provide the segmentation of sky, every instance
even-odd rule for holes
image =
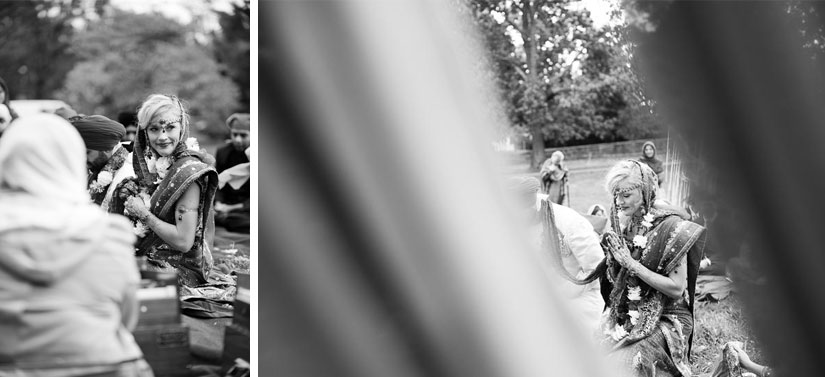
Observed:
[[[191,22],[194,16],[201,15],[204,19],[204,26],[209,30],[215,30],[219,28],[217,17],[212,11],[212,9],[226,12],[231,11],[231,5],[234,3],[241,3],[241,0],[213,0],[209,1],[201,0],[110,0],[110,5],[123,9],[132,11],[138,13],[148,13],[157,11],[169,17],[185,24]]]

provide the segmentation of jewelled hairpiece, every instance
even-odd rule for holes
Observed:
[[[619,189],[614,190],[614,195],[617,195],[625,193],[632,191],[641,187],[641,184],[637,184],[625,188]]]

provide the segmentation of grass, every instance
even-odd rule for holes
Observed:
[[[695,324],[693,346],[691,357],[691,369],[694,375],[698,375],[712,372],[721,354],[721,346],[730,341],[740,341],[744,343],[744,349],[754,361],[759,362],[764,360],[763,356],[749,326],[742,309],[742,304],[737,295],[733,293],[724,300],[717,302],[695,302]],[[604,176],[616,160],[610,159],[585,161],[568,161],[570,172],[570,207],[581,213],[585,212],[590,205],[598,203],[606,207],[611,203],[604,187]],[[538,175],[528,171],[526,165],[521,169],[514,169],[512,175]]]
[[[719,302],[695,302],[695,322],[693,346],[691,357],[691,370],[694,375],[711,372],[721,354],[721,347],[729,341],[741,341],[744,345],[744,349],[753,361],[759,362],[764,360],[762,352],[756,341],[743,311],[741,300],[734,294]]]

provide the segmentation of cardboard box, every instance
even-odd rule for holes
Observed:
[[[233,304],[234,308],[232,324],[244,328],[248,332],[250,328],[250,303],[251,299],[250,282],[250,274],[238,274],[235,299]]]
[[[225,328],[224,339],[224,344],[222,358],[222,362],[224,369],[228,368],[235,365],[235,359],[240,358],[248,362],[250,361],[250,334],[248,329],[233,324],[228,326]]]
[[[136,329],[133,333],[135,339],[143,352],[145,358],[154,371],[155,376],[181,377],[190,375],[189,364],[193,361],[190,351],[189,328],[183,325],[168,325],[146,326]]]
[[[138,301],[139,308],[138,327],[161,325],[177,325],[181,324],[180,303],[177,286],[172,285],[167,286],[139,289],[136,294]]]
[[[137,298],[139,302],[139,308],[138,327],[161,325],[177,325],[181,324],[181,312],[178,291],[177,272],[173,271],[150,271],[144,270],[139,272],[141,273],[141,287],[137,292]]]

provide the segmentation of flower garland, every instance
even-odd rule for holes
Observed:
[[[105,192],[113,181],[114,176],[117,170],[122,166],[125,161],[127,153],[124,153],[119,151],[114,153],[110,159],[99,173],[96,179],[89,184],[88,190],[91,196]]]
[[[165,179],[174,163],[176,159],[172,156],[158,156],[151,148],[147,148],[146,155],[146,159],[149,172],[157,175],[152,191]],[[121,196],[125,199],[124,202],[130,197],[136,197],[142,200],[147,209],[151,208],[151,195],[149,187],[141,187],[134,176],[122,186],[122,192]],[[136,214],[124,209],[124,214],[132,221],[134,234],[143,239],[151,230]],[[200,151],[200,147],[196,138],[190,137],[185,142],[187,149],[191,151]]]
[[[637,323],[640,317],[640,313],[639,308],[642,303],[643,294],[640,279],[632,273],[626,279],[626,294],[627,298],[626,311],[620,310],[615,329],[609,334],[616,342],[627,336]],[[634,250],[638,251],[637,255],[642,255],[648,244],[648,239],[647,234],[653,226],[654,215],[648,212],[642,219],[637,229],[637,233],[632,240],[632,244],[627,246],[632,256]]]

